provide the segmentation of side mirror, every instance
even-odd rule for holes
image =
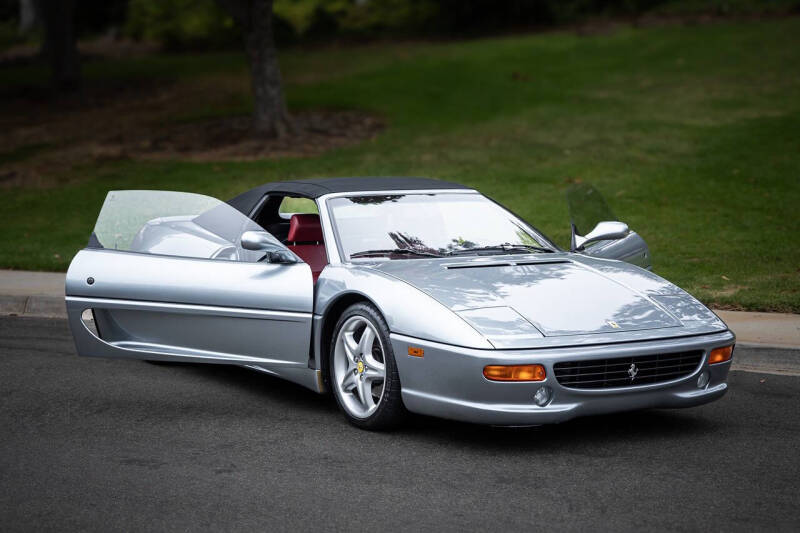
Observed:
[[[241,237],[241,245],[244,249],[256,251],[274,249],[275,247],[274,240],[266,232],[260,231],[245,231]]]
[[[579,251],[584,249],[587,244],[598,241],[607,240],[616,240],[621,239],[627,236],[630,231],[626,223],[615,221],[604,221],[598,223],[593,230],[584,236],[576,235],[574,225],[573,228],[572,241],[571,245],[572,251]]]
[[[285,264],[297,263],[297,259],[289,252],[276,245],[274,238],[267,233],[262,231],[245,231],[241,237],[241,245],[244,249],[256,251],[264,251],[265,255],[258,261],[266,261],[270,263]]]

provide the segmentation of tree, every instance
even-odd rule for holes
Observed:
[[[229,13],[242,30],[246,54],[250,64],[252,89],[254,98],[253,126],[256,133],[267,136],[282,136],[290,129],[291,123],[284,97],[281,78],[274,41],[272,21],[273,17],[272,0],[217,0],[218,4]]]
[[[37,24],[37,14],[34,0],[19,0],[19,33],[23,35],[29,33]]]
[[[81,74],[79,56],[76,43],[76,33],[74,21],[75,16],[76,0],[38,0],[36,3],[37,13],[40,17],[44,27],[45,38],[43,46],[43,53],[51,65],[51,75],[54,88],[59,91],[73,91],[79,89],[81,85]]]

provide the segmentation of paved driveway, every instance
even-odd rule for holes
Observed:
[[[798,491],[800,476],[800,377],[732,372],[730,393],[717,403],[689,410],[643,412],[578,420],[556,426],[519,430],[495,429],[417,417],[404,430],[389,434],[366,433],[347,425],[330,399],[269,377],[233,367],[189,365],[156,366],[144,362],[77,358],[64,321],[28,318],[0,318],[0,529],[5,530],[315,530],[424,530],[589,529],[800,530]]]

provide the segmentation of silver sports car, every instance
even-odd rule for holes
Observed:
[[[650,272],[650,254],[642,238],[621,222],[602,220],[589,232],[574,223],[571,251],[562,250],[534,227],[469,186],[421,178],[331,178],[272,183],[250,190],[225,203],[197,194],[156,191],[116,191],[108,193],[87,247],[75,255],[66,278],[66,306],[78,353],[87,356],[231,364],[282,377],[320,393],[331,390],[347,420],[360,427],[374,429],[397,425],[408,411],[464,421],[498,425],[534,425],[563,421],[577,416],[655,407],[689,407],[715,400],[725,393],[735,336],[715,314],[680,288]]]

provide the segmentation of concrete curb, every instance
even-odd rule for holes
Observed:
[[[43,317],[54,318],[67,318],[64,297],[37,295],[26,296],[12,295],[0,295],[0,315],[13,316]]]
[[[738,343],[756,346],[795,349],[800,349],[800,315],[781,313],[743,312],[714,310],[736,335]]]
[[[21,296],[32,296],[30,295],[56,297],[64,295],[65,277],[65,273],[51,272],[18,271],[12,270],[0,270],[0,295]]]
[[[757,346],[749,344],[738,344],[733,356],[732,370],[765,374],[800,376],[800,357],[798,357],[797,350]]]

